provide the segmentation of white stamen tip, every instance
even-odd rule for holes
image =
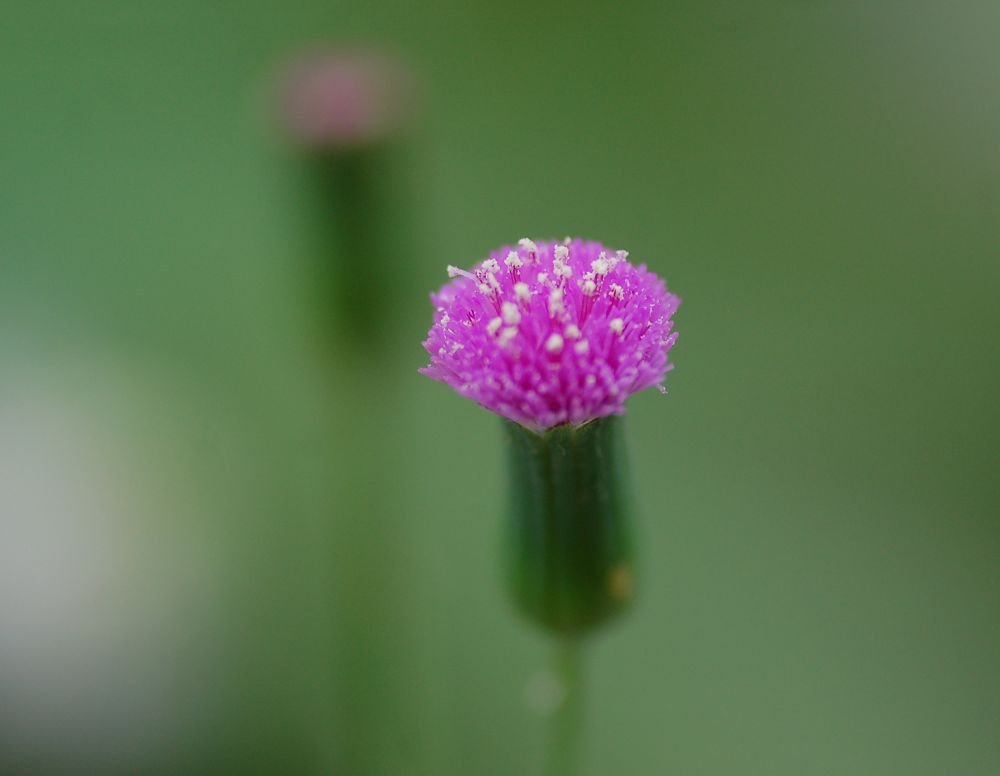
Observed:
[[[588,374],[585,379],[585,383],[589,386],[595,385],[596,381],[596,376],[592,374]]]
[[[509,268],[520,268],[524,262],[515,251],[510,251],[504,261],[504,263]]]
[[[554,256],[555,260],[561,261],[565,261],[569,256],[569,249],[564,245],[557,245],[554,249]]]
[[[586,296],[591,296],[595,293],[596,289],[596,285],[593,280],[587,279],[589,280],[585,280],[581,286],[582,293]]]
[[[622,262],[626,261],[629,255],[629,252],[624,250],[620,250],[616,252],[616,257],[618,261]]]
[[[490,258],[483,261],[482,267],[485,271],[490,272],[495,272],[499,271],[499,263],[494,259]]]
[[[563,309],[562,301],[563,295],[562,291],[559,289],[555,289],[550,293],[549,300],[549,309],[550,315],[554,315]]]
[[[499,344],[502,346],[506,346],[518,335],[518,329],[512,325],[503,329],[499,338]]]
[[[567,339],[579,339],[581,335],[581,332],[577,325],[573,324],[568,324],[565,329],[565,335]]]
[[[620,285],[616,284],[612,284],[610,288],[611,297],[618,301],[622,301],[624,298],[624,293],[623,289]]]
[[[557,333],[553,333],[546,341],[545,346],[546,350],[551,353],[557,353],[561,351],[563,347],[563,337]]]
[[[582,355],[588,352],[589,348],[589,343],[585,340],[576,343],[574,347],[575,352]]]
[[[556,276],[568,278],[572,276],[572,269],[569,265],[556,260],[553,265],[553,271]]]
[[[521,282],[517,282],[514,287],[515,297],[520,301],[526,302],[530,301],[531,295],[530,289],[527,283]]]
[[[490,287],[484,283],[480,283],[478,287],[479,292],[485,295],[490,295],[491,291]]]
[[[537,245],[531,240],[527,238],[521,238],[518,242],[518,246],[532,253],[537,253]]]
[[[595,275],[606,275],[609,271],[611,267],[611,262],[609,261],[605,252],[601,252],[597,260],[592,261],[591,267]]]
[[[624,327],[624,323],[623,319],[619,318],[615,318],[609,322],[609,326],[610,330],[616,334],[621,334]]]
[[[494,336],[498,332],[501,327],[503,323],[502,319],[500,317],[496,317],[491,319],[487,325],[487,331],[490,336]]]
[[[505,323],[515,325],[521,321],[521,315],[515,303],[509,302],[504,302],[502,305],[502,316]]]

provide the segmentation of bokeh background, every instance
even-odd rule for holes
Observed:
[[[532,774],[544,748],[544,721],[531,699],[550,649],[545,638],[515,617],[500,588],[501,438],[496,418],[417,374],[431,311],[427,298],[449,263],[466,266],[521,236],[583,235],[629,250],[683,297],[668,397],[643,393],[629,402],[629,441],[640,505],[641,595],[632,613],[588,646],[588,774],[1000,774],[1000,478],[998,474],[1000,343],[1000,5],[994,2],[576,2],[497,0],[72,3],[5,0],[0,28],[0,769],[2,773]],[[332,333],[313,270],[325,244],[307,157],[284,139],[273,109],[276,72],[307,46],[361,42],[392,50],[412,66],[421,106],[408,131],[381,154],[382,231],[397,289],[378,344],[367,348]]]

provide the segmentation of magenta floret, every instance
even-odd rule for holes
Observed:
[[[576,240],[537,243],[524,239],[515,247],[503,247],[469,271],[448,267],[452,281],[430,297],[437,310],[424,347],[430,355],[430,364],[420,372],[447,385],[491,411],[536,430],[622,413],[627,396],[652,386],[660,387],[669,369],[668,353],[676,340],[672,318],[680,302],[657,275],[629,262],[627,252],[609,250],[599,243]]]

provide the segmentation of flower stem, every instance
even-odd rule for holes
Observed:
[[[385,208],[378,180],[383,155],[380,149],[365,149],[330,154],[318,160],[319,185],[321,189],[323,208],[321,217],[325,220],[329,238],[326,274],[334,322],[348,343],[362,344],[382,333],[385,327],[377,324],[391,306],[386,305],[391,292],[387,287],[392,278],[390,268],[394,265],[385,254]]]
[[[562,697],[551,718],[545,776],[579,776],[583,738],[585,703],[583,680],[582,651],[580,641],[574,638],[561,638],[557,642],[553,668],[556,677],[562,688]]]

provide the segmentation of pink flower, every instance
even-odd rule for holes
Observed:
[[[319,148],[342,148],[370,144],[387,139],[405,122],[411,112],[414,84],[407,69],[396,59],[375,49],[359,47],[319,52],[303,57],[290,68],[286,76],[283,94],[285,123],[291,136],[303,145]]]
[[[629,262],[627,252],[609,250],[599,243],[568,239],[562,242],[537,242],[523,238],[515,248],[504,247],[469,271],[448,266],[452,281],[430,297],[437,310],[424,347],[430,355],[430,364],[419,371],[502,416],[538,431],[566,423],[578,424],[607,415],[623,413],[627,396],[654,385],[660,388],[669,369],[668,354],[677,338],[671,319],[680,302],[657,275]]]

